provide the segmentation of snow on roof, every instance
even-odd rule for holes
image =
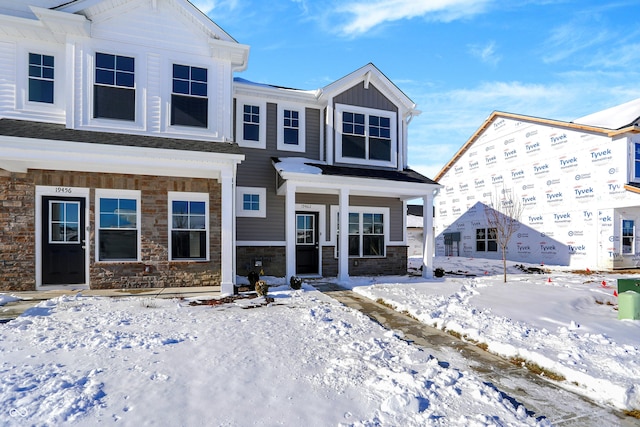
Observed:
[[[412,215],[407,215],[407,227],[410,228],[423,228],[423,217]]]
[[[279,172],[300,173],[319,175],[322,175],[322,171],[320,168],[306,164],[306,163],[310,163],[323,164],[325,163],[318,160],[312,160],[307,158],[299,157],[290,157],[286,158],[279,158],[277,163],[275,163],[275,167]]]
[[[620,129],[629,125],[635,124],[640,116],[640,98],[597,112],[588,115],[574,120],[573,123],[611,129]]]

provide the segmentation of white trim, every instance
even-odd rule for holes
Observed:
[[[266,188],[256,187],[241,187],[239,185],[236,189],[236,217],[253,217],[266,218],[266,207],[267,197]],[[259,195],[259,210],[244,210],[243,195]]]
[[[209,193],[184,192],[179,192],[171,191],[167,193],[167,207],[168,213],[167,217],[168,239],[168,257],[170,262],[210,262],[210,198]],[[174,259],[172,251],[172,233],[173,229],[172,222],[172,213],[173,215],[172,205],[172,201],[205,202],[205,258],[200,258]]]
[[[374,166],[393,167],[397,167],[398,136],[397,127],[397,113],[390,111],[373,109],[342,104],[337,104],[335,108],[335,156],[336,162]],[[345,157],[342,154],[342,112],[349,112],[363,114],[366,116],[364,127],[365,131],[366,145],[365,150],[366,154],[364,159]],[[372,115],[390,119],[390,134],[391,138],[390,145],[390,161],[369,160],[369,130],[368,117]]]
[[[266,149],[267,104],[266,101],[247,97],[236,97],[236,141],[240,147],[251,148]],[[246,140],[243,138],[244,134],[243,125],[244,125],[243,114],[245,105],[258,106],[259,108],[259,137],[258,141]]]
[[[141,262],[141,190],[107,189],[95,189],[95,212],[94,216],[95,220],[94,231],[95,229],[95,253],[94,258],[96,263],[116,263]],[[136,200],[136,221],[137,243],[137,250],[136,259],[110,260],[100,260],[100,255],[99,251],[100,243],[100,215],[101,211],[100,207],[102,198],[132,199]]]
[[[90,251],[88,247],[90,243],[90,231],[89,200],[90,188],[55,186],[36,186],[35,191],[35,224],[36,286],[36,290],[75,289],[89,289],[89,283]],[[42,258],[43,254],[42,241],[42,196],[55,196],[85,198],[85,204],[85,284],[60,285],[42,285]]]
[[[64,52],[61,52],[59,48],[44,44],[34,44],[31,43],[21,46],[17,54],[16,73],[16,109],[39,115],[48,114],[63,115],[65,111],[65,64]],[[52,56],[54,59],[54,76],[53,80],[54,90],[54,102],[50,104],[41,102],[29,101],[29,53]]]
[[[306,150],[306,145],[305,112],[306,108],[303,104],[287,103],[278,103],[277,122],[277,149],[283,151],[299,152],[304,153]],[[299,116],[298,137],[298,145],[284,144],[284,110],[289,110],[298,112]]]

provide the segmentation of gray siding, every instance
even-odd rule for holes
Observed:
[[[281,151],[277,151],[277,103],[267,103],[266,136],[266,149],[260,149],[242,148],[246,158],[238,167],[237,178],[237,185],[243,187],[259,187],[266,188],[267,197],[266,218],[253,218],[237,217],[237,240],[244,241],[285,241],[285,197],[276,195],[276,172],[272,165],[271,157],[305,157],[318,159],[320,148],[320,110],[311,108],[305,110],[305,126],[306,130],[305,141],[306,153],[301,153]]]
[[[360,82],[360,83],[340,94],[335,97],[335,103],[358,106],[375,109],[391,111],[397,112],[398,110],[395,104],[394,104],[379,91],[373,84],[369,84],[369,89],[364,89],[364,82]]]

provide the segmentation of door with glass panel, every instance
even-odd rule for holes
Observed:
[[[86,267],[85,214],[86,200],[82,198],[45,197],[45,195],[42,199],[42,234],[41,238],[42,252],[42,285],[63,285],[86,284]]]
[[[298,212],[296,215],[296,274],[302,275],[309,274],[319,274],[319,253],[318,230],[317,221],[318,223],[318,213],[310,213]]]

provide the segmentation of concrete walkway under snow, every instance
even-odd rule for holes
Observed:
[[[447,333],[424,324],[392,309],[331,283],[313,283],[314,287],[348,307],[358,310],[378,323],[385,328],[396,332],[407,341],[418,346],[438,360],[442,366],[470,372],[502,393],[504,398],[510,400],[516,405],[521,404],[536,418],[545,418],[555,426],[595,427],[612,426],[631,427],[640,425],[640,420],[626,416],[620,411],[601,407],[581,396],[562,388],[560,384],[541,377],[481,349],[475,345],[456,338]]]

